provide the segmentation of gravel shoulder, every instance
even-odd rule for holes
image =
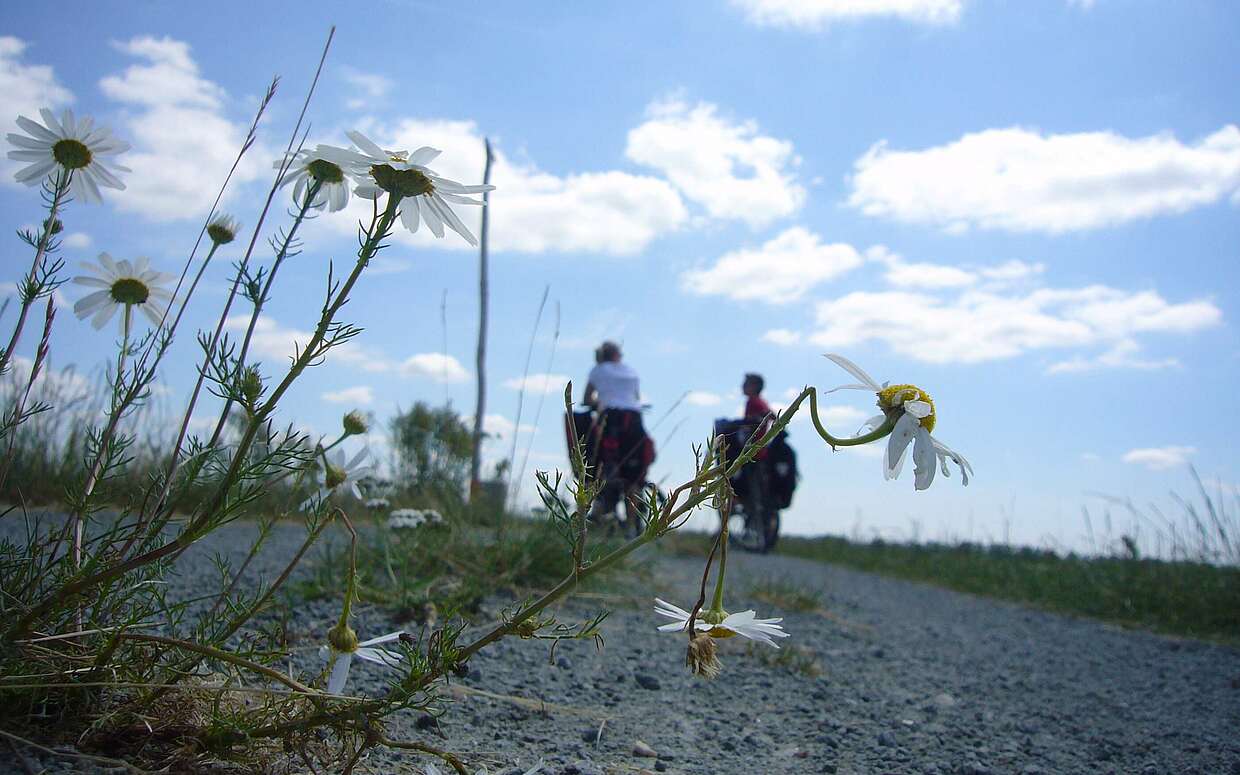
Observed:
[[[544,772],[560,775],[639,772],[700,773],[917,773],[932,775],[1072,773],[1240,773],[1240,649],[1138,632],[794,558],[729,554],[728,610],[755,608],[761,616],[782,615],[790,635],[780,652],[734,638],[720,642],[724,673],[714,681],[697,680],[683,667],[685,637],[655,632],[654,594],[684,606],[695,599],[703,559],[672,556],[653,551],[655,588],[646,598],[581,598],[564,603],[556,613],[566,622],[584,618],[604,607],[613,612],[602,627],[605,645],[563,641],[552,654],[547,642],[507,639],[476,655],[466,676],[454,680],[453,705],[439,720],[407,712],[389,720],[392,736],[427,739],[495,772],[545,761]],[[208,538],[181,559],[179,585],[188,590],[213,571],[211,557],[216,551],[241,562],[254,526],[239,523]],[[823,590],[821,610],[796,613],[751,600],[752,585],[765,578]],[[301,640],[295,660],[307,669],[319,668],[315,649],[336,613],[329,602],[303,604],[293,618]],[[295,550],[303,532],[283,525],[249,572],[271,578]],[[420,772],[417,758],[376,751],[365,764],[373,773]],[[354,625],[363,639],[399,628],[379,609],[362,608]],[[381,692],[386,676],[368,665],[352,671],[350,690]],[[0,748],[0,772],[22,771],[5,746]],[[506,601],[492,600],[487,609],[495,613]],[[634,753],[638,740],[649,750]]]

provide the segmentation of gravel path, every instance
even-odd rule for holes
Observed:
[[[923,773],[927,775],[980,775],[984,773],[1188,773],[1240,775],[1240,651],[1229,647],[1135,632],[794,558],[730,554],[728,609],[757,608],[760,615],[783,615],[790,636],[781,652],[732,640],[720,642],[724,673],[711,683],[693,677],[684,669],[684,636],[659,634],[650,599],[578,599],[558,610],[563,621],[583,618],[603,606],[614,612],[604,625],[605,648],[582,642],[561,642],[551,660],[547,643],[507,639],[474,657],[468,675],[455,681],[457,702],[440,720],[405,713],[389,723],[393,736],[421,737],[499,772],[545,760],[544,772],[560,775],[611,773]],[[702,559],[656,555],[654,593],[685,606],[695,597]],[[752,585],[765,578],[823,590],[821,611],[792,612],[749,599]],[[253,527],[238,524],[182,559],[182,585],[209,572],[211,551],[242,557]],[[335,613],[330,603],[310,603],[294,616],[307,646],[318,642]],[[252,572],[271,576],[299,543],[301,532],[282,528]],[[376,751],[366,763],[372,773],[419,772],[412,757]],[[363,638],[397,629],[382,611],[363,608],[354,625]],[[380,691],[387,676],[367,665],[353,670],[351,690]],[[21,771],[2,746],[0,772]],[[297,657],[308,669],[318,659],[308,647]]]

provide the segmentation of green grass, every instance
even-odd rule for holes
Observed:
[[[1240,568],[1193,561],[1162,561],[1131,556],[1086,558],[1074,555],[1063,557],[1049,551],[970,544],[948,545],[891,543],[878,540],[866,543],[833,537],[781,539],[781,553],[940,586],[964,592],[1030,604],[1048,610],[1091,617],[1127,626],[1141,627],[1178,635],[1240,643]]]
[[[572,556],[561,536],[549,522],[509,519],[500,538],[496,530],[462,518],[449,515],[444,525],[392,530],[381,521],[360,524],[358,549],[359,599],[389,608],[399,621],[424,621],[429,617],[459,615],[469,618],[487,596],[497,594],[516,599],[548,589],[572,573]],[[338,543],[311,560],[310,576],[295,587],[295,594],[311,599],[340,597],[347,560],[344,543]],[[615,589],[626,578],[643,578],[644,569],[635,561],[625,561],[583,585],[582,590]],[[619,538],[593,541],[588,553],[595,558],[619,546]]]
[[[823,589],[799,583],[790,577],[768,576],[759,579],[752,583],[748,595],[756,600],[786,611],[801,612],[812,612],[824,610]]]

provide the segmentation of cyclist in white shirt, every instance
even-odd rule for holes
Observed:
[[[630,532],[636,528],[636,494],[645,480],[647,470],[654,457],[654,448],[642,425],[639,377],[633,368],[621,362],[622,352],[616,343],[607,340],[596,351],[596,364],[589,373],[583,403],[596,409],[597,414],[592,434],[597,461],[596,474],[619,486],[604,487],[594,509],[604,513],[614,510],[620,495],[624,495]]]
[[[610,341],[606,341],[596,351],[596,364],[589,373],[585,393],[585,403],[601,412],[611,409],[640,411],[641,407],[639,384],[639,377],[633,368],[621,362],[622,354],[618,345]]]

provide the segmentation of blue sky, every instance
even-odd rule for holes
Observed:
[[[45,105],[91,114],[133,145],[126,191],[68,211],[65,257],[72,267],[104,250],[119,258],[146,255],[163,271],[178,272],[269,77],[282,75],[280,92],[223,208],[252,225],[331,23],[339,28],[310,116],[313,142],[345,144],[344,130],[358,127],[386,147],[441,147],[437,171],[464,183],[481,180],[483,136],[496,142],[489,400],[492,460],[506,454],[516,431],[520,457],[533,437],[528,469],[564,466],[557,397],[566,376],[581,384],[600,340],[617,338],[640,375],[661,450],[651,476],[672,485],[690,471],[689,445],[739,407],[741,374],[763,372],[772,403],[806,383],[830,388],[847,378],[820,355],[840,351],[883,380],[916,382],[937,399],[940,437],[970,458],[978,476],[966,489],[953,479],[916,494],[909,479],[884,483],[876,450],[833,454],[798,421],[792,432],[805,478],[785,524],[793,532],[918,534],[1080,546],[1093,490],[1157,503],[1189,487],[1187,463],[1233,488],[1240,460],[1231,436],[1239,418],[1230,394],[1240,375],[1236,301],[1240,142],[1233,105],[1240,7],[1228,2],[921,0],[720,0],[690,3],[495,4],[380,2],[361,15],[332,4],[81,4],[66,32],[63,10],[23,4],[0,21],[0,124]],[[367,329],[353,348],[312,371],[288,398],[283,418],[320,433],[334,432],[341,412],[360,407],[384,422],[398,406],[446,400],[472,414],[477,256],[461,239],[402,234],[363,278],[345,317]],[[270,375],[314,322],[328,260],[349,261],[357,209],[314,222],[261,327],[258,351]],[[99,369],[116,331],[96,332],[64,311],[53,339],[53,365]],[[536,431],[515,430],[517,390],[540,296],[549,284],[551,300],[536,339],[531,373],[550,390]],[[15,227],[39,220],[36,192],[12,182],[13,163],[1,161],[0,205]],[[194,342],[183,336],[162,378],[168,406],[181,405],[190,387]],[[192,326],[209,326],[224,297],[228,261],[219,261],[188,315]],[[829,424],[849,433],[871,412],[860,392],[830,402]],[[16,280],[28,258],[15,241],[2,281]],[[532,425],[537,392],[527,394],[522,426]],[[386,438],[374,432],[369,445],[386,456]]]

